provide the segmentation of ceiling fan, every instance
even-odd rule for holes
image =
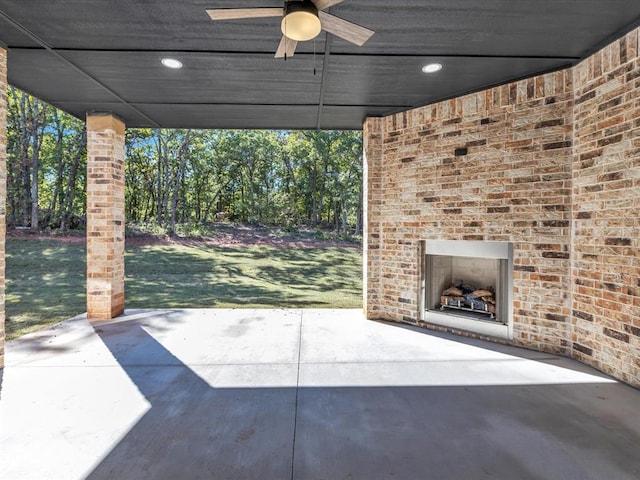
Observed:
[[[293,56],[298,42],[310,40],[316,37],[322,29],[356,45],[361,46],[373,35],[374,31],[322,11],[332,6],[340,3],[344,0],[285,0],[284,8],[230,8],[210,9],[206,11],[213,21],[255,18],[282,17],[281,25],[282,37],[274,58]]]

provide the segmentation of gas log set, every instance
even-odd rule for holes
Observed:
[[[479,289],[472,285],[463,281],[452,285],[443,292],[440,298],[441,305],[440,310],[451,309],[462,310],[472,312],[487,314],[493,319],[495,317],[496,309],[495,291],[493,287],[487,287],[484,289]]]

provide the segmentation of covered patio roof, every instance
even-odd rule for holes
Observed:
[[[436,0],[422,1],[346,0],[330,8],[328,12],[376,31],[361,48],[324,32],[314,41],[300,43],[295,55],[287,60],[273,58],[281,36],[278,18],[269,18],[212,22],[206,13],[207,8],[282,7],[282,0],[197,0],[186,2],[110,0],[52,0],[45,2],[0,0],[0,43],[9,48],[8,82],[82,119],[88,111],[110,111],[120,116],[128,127],[315,129],[360,129],[365,117],[385,115],[540,73],[568,67],[640,23],[640,2],[633,0],[588,0],[577,2],[506,0],[483,2],[464,0]],[[184,63],[182,70],[166,70],[159,61],[164,57],[175,57]],[[434,75],[425,75],[420,69],[429,62],[439,62],[445,67]]]

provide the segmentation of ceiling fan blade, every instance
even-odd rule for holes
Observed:
[[[318,15],[321,21],[322,28],[328,32],[359,46],[362,46],[375,32],[371,30],[333,15],[320,11]]]
[[[344,0],[313,0],[313,2],[318,10],[323,10],[340,3]]]
[[[296,47],[298,42],[283,35],[280,43],[275,55],[275,58],[281,58],[285,57],[285,52],[287,57],[291,57],[294,55]]]
[[[224,8],[222,9],[210,9],[205,10],[212,20],[228,20],[254,18],[277,17],[283,17],[283,8]]]

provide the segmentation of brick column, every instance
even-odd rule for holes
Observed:
[[[103,320],[112,318],[124,313],[124,219],[124,154],[125,124],[112,114],[89,114],[87,118],[87,315],[89,319]]]
[[[6,175],[7,117],[7,51],[0,47],[0,368],[4,367],[5,325],[5,248],[6,226]]]
[[[363,126],[363,197],[364,201],[363,210],[363,257],[363,306],[366,317],[370,319],[380,319],[381,284],[382,207],[383,161],[383,144],[384,118],[367,118]]]

